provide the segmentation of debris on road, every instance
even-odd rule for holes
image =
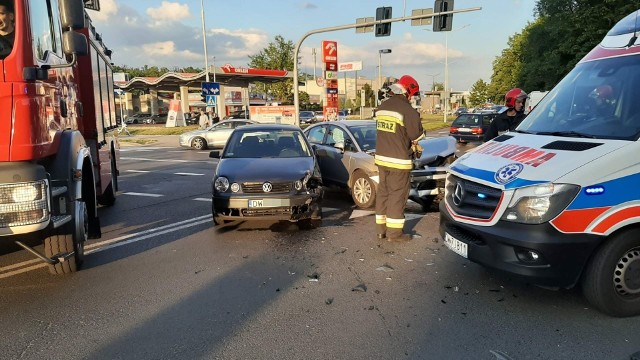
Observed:
[[[385,263],[385,264],[375,269],[378,271],[389,272],[395,271],[394,270],[394,268],[389,265]]]
[[[327,305],[331,305],[332,304],[334,299],[333,298],[329,298],[325,300],[325,304]]]
[[[366,292],[367,290],[367,286],[363,283],[362,283],[352,288],[352,291],[357,292]]]

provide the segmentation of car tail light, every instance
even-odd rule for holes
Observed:
[[[450,133],[456,133],[458,132],[458,128],[456,127],[450,127]]]
[[[472,130],[472,134],[483,134],[483,129],[481,128],[473,128]]]

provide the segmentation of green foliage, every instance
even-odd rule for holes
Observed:
[[[468,102],[470,107],[477,107],[485,103],[489,97],[488,89],[488,85],[483,79],[479,79],[472,85]]]
[[[294,54],[295,46],[293,42],[289,40],[285,40],[281,35],[276,35],[274,41],[269,43],[267,47],[259,52],[258,54],[249,56],[250,61],[248,66],[255,68],[292,71],[294,66]],[[290,80],[273,84],[266,84],[266,89],[278,102],[285,103],[292,103],[293,82]]]
[[[371,84],[365,84],[363,87],[365,91],[365,107],[375,107],[376,105],[376,95],[370,85]]]
[[[441,82],[436,82],[432,84],[432,88],[431,91],[443,91],[444,89],[444,84]]]
[[[489,96],[493,101],[501,102],[506,92],[513,87],[519,87],[528,92],[549,90],[554,86],[594,47],[599,43],[613,25],[639,7],[638,1],[617,0],[537,0],[535,10],[536,20],[528,25],[519,33],[515,34],[509,39],[508,46],[493,62],[493,72],[489,86]]]
[[[201,68],[190,67],[180,68],[176,67],[170,68],[144,65],[143,67],[139,68],[133,68],[126,65],[121,66],[117,65],[114,65],[113,72],[121,72],[129,74],[129,78],[140,77],[158,77],[168,72],[196,73],[202,72],[204,70]]]

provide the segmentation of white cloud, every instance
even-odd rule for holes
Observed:
[[[169,1],[163,1],[159,8],[148,8],[146,11],[147,15],[153,20],[157,22],[167,21],[174,22],[182,20],[191,17],[191,14],[188,5],[184,4],[168,2]]]
[[[96,12],[96,11],[89,10],[90,15],[91,19],[96,21],[103,22],[107,22],[110,17],[118,13],[118,7],[114,0],[100,0],[100,11]]]

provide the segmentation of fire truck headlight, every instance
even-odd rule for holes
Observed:
[[[41,187],[42,187],[40,183],[28,183],[23,185],[15,187],[12,192],[11,196],[13,201],[16,203],[33,201],[41,198]]]
[[[580,186],[569,184],[544,184],[517,189],[501,220],[530,224],[541,224],[553,219],[571,203],[580,190]]]

